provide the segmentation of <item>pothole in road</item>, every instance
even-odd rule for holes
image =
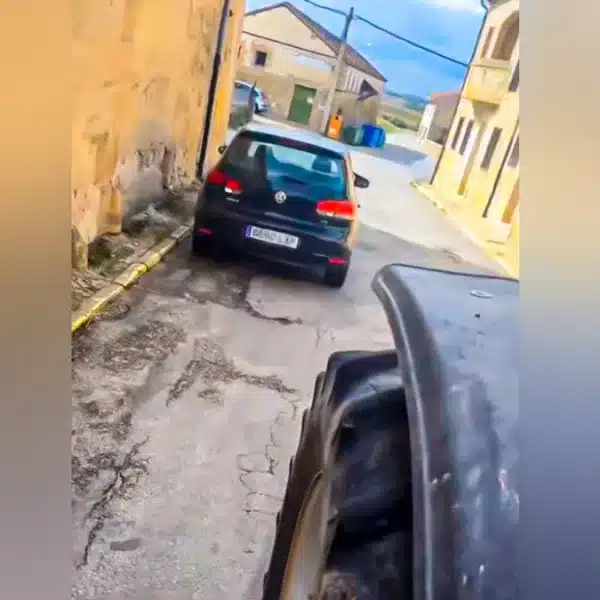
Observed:
[[[106,474],[105,483],[99,493],[98,498],[87,510],[84,519],[87,526],[87,534],[81,554],[76,566],[79,569],[88,565],[90,552],[93,545],[104,526],[105,520],[111,516],[110,506],[117,498],[127,498],[136,486],[140,478],[147,473],[148,458],[142,457],[140,451],[147,441],[146,439],[133,445],[122,457],[115,451],[99,453],[93,456],[84,464],[76,455],[72,455],[72,483],[75,494],[84,495],[93,481],[99,478],[101,473]]]
[[[76,569],[89,567],[92,548],[98,543],[106,524],[114,515],[113,504],[121,499],[127,499],[147,473],[150,458],[143,455],[143,447],[148,438],[131,446],[125,454],[122,449],[123,443],[130,433],[135,390],[130,390],[112,403],[113,411],[109,410],[109,405],[94,401],[87,401],[79,405],[79,411],[87,425],[79,430],[72,454],[72,475],[73,497],[82,519],[84,536],[79,545]],[[207,403],[220,405],[224,403],[222,385],[241,380],[249,385],[275,391],[282,395],[297,396],[297,391],[286,385],[277,375],[263,375],[247,373],[235,365],[235,361],[227,357],[222,347],[213,340],[203,338],[196,341],[192,357],[168,392],[166,404],[174,403],[193,386],[198,379],[202,379],[202,389],[196,395]],[[132,551],[139,545],[137,539],[114,543],[109,546],[113,551]],[[294,399],[286,398],[289,403],[295,408]]]
[[[222,263],[193,259],[185,268],[176,270],[169,275],[165,274],[149,282],[142,281],[142,285],[146,291],[166,296],[182,298],[203,305],[211,303],[222,306],[229,309],[241,311],[255,318],[284,325],[291,325],[302,324],[302,320],[298,318],[284,317],[274,317],[263,314],[249,303],[248,296],[252,280],[260,272],[251,265],[234,263]]]
[[[169,390],[166,401],[167,406],[174,402],[190,389],[199,378],[203,380],[205,388],[197,395],[204,398],[214,404],[219,404],[220,392],[218,384],[226,384],[235,381],[241,381],[253,386],[271,390],[283,394],[295,394],[296,390],[286,386],[277,375],[254,375],[246,373],[238,368],[233,360],[227,357],[222,347],[214,341],[208,338],[202,338],[195,341],[192,359],[188,361],[179,377]]]
[[[144,368],[148,363],[160,361],[175,350],[178,344],[185,340],[186,336],[184,331],[173,326],[159,321],[150,321],[130,331],[126,331],[117,337],[114,342],[105,346],[100,355],[100,366],[114,372],[129,369],[134,369],[138,370]]]

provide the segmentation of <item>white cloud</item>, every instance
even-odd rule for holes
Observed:
[[[460,12],[483,13],[483,9],[480,0],[424,0],[424,2],[451,10]]]

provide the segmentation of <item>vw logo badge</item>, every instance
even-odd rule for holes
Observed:
[[[279,191],[275,193],[274,198],[276,203],[280,204],[284,203],[287,197],[285,193],[283,191]]]

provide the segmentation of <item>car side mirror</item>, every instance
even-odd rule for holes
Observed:
[[[355,187],[359,188],[364,189],[368,188],[370,185],[370,181],[361,175],[355,174],[354,177],[354,183]]]
[[[217,150],[220,155],[223,155],[225,152],[227,148],[227,146],[225,145],[220,145]]]

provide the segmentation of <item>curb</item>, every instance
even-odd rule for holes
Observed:
[[[467,227],[458,219],[446,210],[440,202],[435,197],[429,185],[417,180],[418,181],[411,181],[410,185],[417,191],[427,198],[431,203],[448,217],[459,230],[475,244],[479,247],[493,260],[504,269],[507,274],[514,278],[520,279],[514,268],[506,261],[490,251],[485,242],[483,242]]]
[[[189,236],[193,225],[193,220],[175,229],[167,238],[157,244],[132,263],[107,285],[85,301],[78,310],[71,314],[71,335],[89,323],[91,319],[104,310],[108,304],[121,295],[147,273],[160,263],[167,254]]]

